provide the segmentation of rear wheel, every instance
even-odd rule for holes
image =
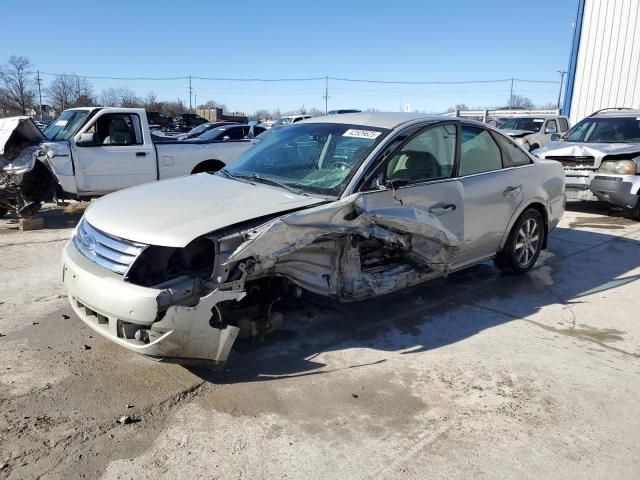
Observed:
[[[494,260],[495,266],[502,271],[508,273],[522,274],[531,269],[535,264],[541,252],[544,241],[545,230],[543,217],[537,209],[530,208],[523,213],[516,222],[511,231],[503,250],[497,254]]]

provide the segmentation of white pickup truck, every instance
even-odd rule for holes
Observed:
[[[151,134],[145,109],[127,108],[89,107],[64,110],[41,134],[37,128],[30,128],[31,120],[25,117],[0,120],[0,131],[5,131],[4,144],[0,146],[0,173],[11,176],[18,187],[23,180],[30,184],[29,197],[17,204],[38,203],[49,199],[52,190],[58,198],[83,198],[99,196],[132,186],[158,180],[207,171],[216,171],[235,159],[253,144],[249,138],[237,139],[226,138],[215,142],[183,142],[166,137],[161,138]],[[42,143],[27,155],[20,153],[12,156],[7,152],[20,152],[20,145]],[[52,187],[40,178],[28,178],[44,173],[57,183]],[[42,186],[37,189],[32,188],[33,183]],[[0,185],[9,182],[6,178]]]

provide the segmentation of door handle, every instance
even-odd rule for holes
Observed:
[[[142,151],[138,151],[137,153],[136,151],[136,156],[138,157],[142,157],[147,155],[147,152]]]
[[[430,207],[429,212],[435,215],[442,215],[446,213],[452,212],[456,210],[456,205],[452,204],[447,204],[449,205]]]
[[[517,194],[521,192],[521,187],[522,186],[519,185],[515,186],[510,186],[506,188],[503,192],[504,197],[505,196],[512,196]]]

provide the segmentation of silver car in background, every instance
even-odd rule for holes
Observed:
[[[92,329],[126,348],[154,357],[193,358],[224,362],[236,337],[261,336],[282,322],[276,303],[304,290],[343,301],[354,301],[391,293],[491,259],[503,271],[522,274],[532,268],[564,211],[564,175],[560,163],[534,158],[500,132],[481,123],[455,118],[396,113],[355,113],[309,119],[276,132],[246,151],[239,159],[216,174],[199,174],[124,190],[98,200],[87,211],[63,254],[63,278],[74,312]]]

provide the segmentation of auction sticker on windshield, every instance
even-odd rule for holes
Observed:
[[[368,130],[348,129],[343,135],[343,137],[350,137],[361,138],[374,139],[378,137],[382,132]]]

